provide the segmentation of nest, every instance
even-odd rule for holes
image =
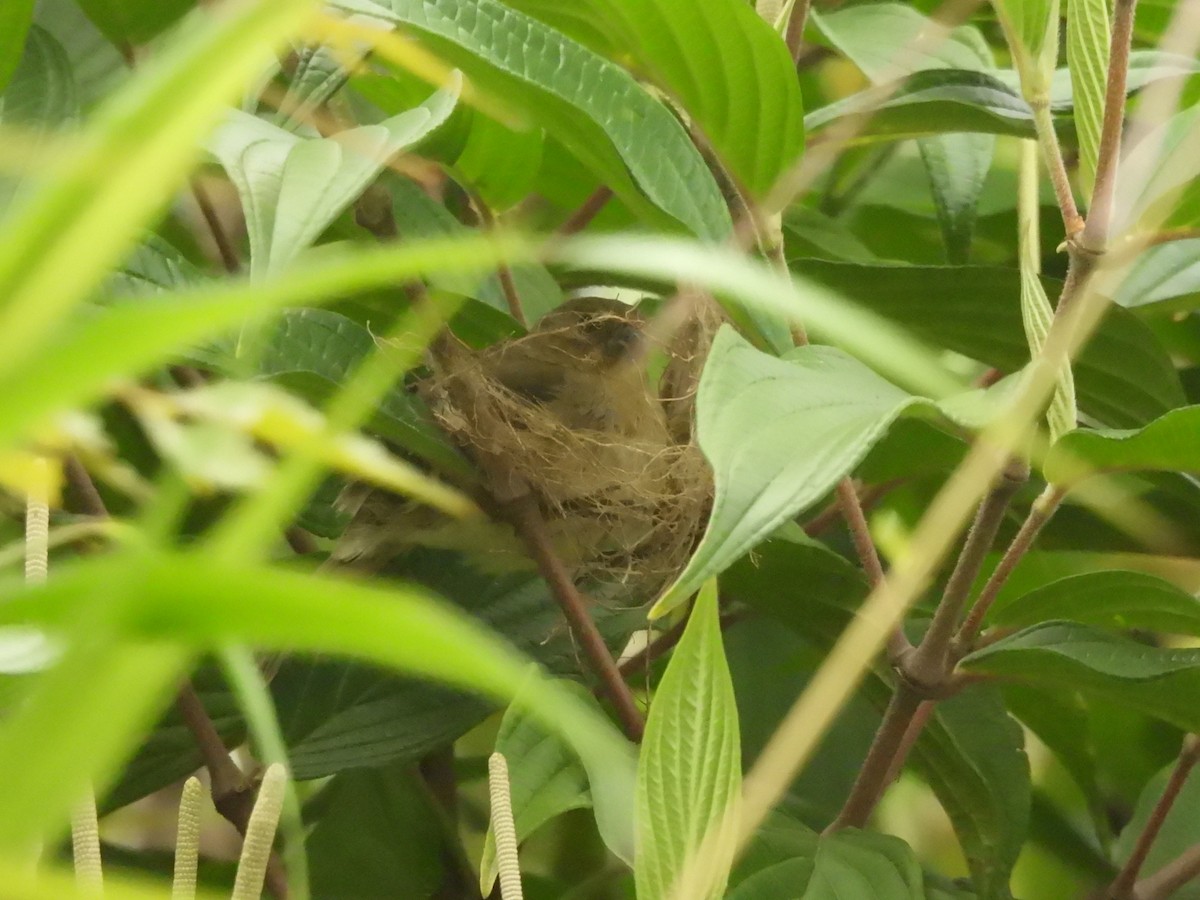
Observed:
[[[555,549],[580,583],[615,587],[642,600],[660,591],[678,575],[701,535],[712,500],[711,472],[694,439],[694,400],[699,374],[721,314],[711,301],[698,300],[685,304],[686,314],[663,345],[669,357],[656,391],[650,387],[641,358],[620,363],[637,369],[612,376],[625,381],[616,394],[624,401],[646,403],[645,411],[634,410],[619,423],[569,421],[574,404],[591,385],[579,385],[560,402],[548,402],[512,388],[512,379],[505,377],[505,360],[520,349],[520,340],[545,340],[545,330],[475,353],[450,337],[435,346],[435,372],[421,388],[439,424],[478,464],[494,497],[502,503],[529,493],[536,499]]]

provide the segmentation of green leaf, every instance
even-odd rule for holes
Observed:
[[[1011,597],[993,606],[991,624],[1008,627],[1024,627],[1052,619],[1066,619],[1116,630],[1139,629],[1200,637],[1200,599],[1166,580],[1145,573],[1129,571],[1097,571],[1079,574],[1053,581],[1020,596]]]
[[[1016,269],[986,267],[868,266],[807,259],[791,259],[788,265],[804,276],[825,285],[911,330],[917,337],[1012,373],[1029,361],[1020,312],[1020,275]],[[1087,414],[1119,427],[1141,425],[1186,402],[1173,362],[1148,328],[1135,317],[1114,310],[1100,325],[1073,365],[1080,405]],[[1051,297],[1058,291],[1058,284],[1045,278]]]
[[[922,47],[920,37],[938,26],[910,6],[894,3],[871,3],[813,16],[813,20],[834,46],[860,67],[872,82],[877,84],[924,70],[946,68],[985,71],[995,68],[991,50],[973,26],[958,26],[945,39],[933,43],[930,50],[896,53],[896,47]],[[994,137],[982,134],[946,134],[919,141],[922,160],[929,176],[949,262],[966,263],[969,254],[977,204],[994,153]]]
[[[305,806],[305,819],[315,821],[305,839],[313,897],[367,898],[388,896],[429,897],[437,890],[443,875],[443,850],[446,834],[434,824],[441,812],[432,807],[429,791],[418,783],[416,767],[394,764],[384,768],[359,769],[338,775]]]
[[[15,56],[6,87],[0,97],[0,126],[18,128],[26,138],[26,151],[31,154],[47,140],[52,129],[63,128],[79,115],[79,105],[74,74],[70,62],[61,46],[48,32],[36,24],[20,30],[23,43],[15,48]],[[31,164],[28,171],[4,172],[0,177],[0,223],[21,193],[35,183]]]
[[[198,142],[217,119],[223,105],[257,75],[267,55],[303,22],[313,6],[308,0],[268,0],[233,10],[228,16],[200,18],[168,44],[124,88],[110,97],[77,144],[79,152],[54,155],[45,167],[39,190],[5,220],[0,260],[0,372],[5,377],[39,353],[50,333],[93,289],[136,240],[144,223],[164,207],[196,159]]]
[[[565,6],[526,2],[522,3],[542,19],[583,40],[598,31],[607,37],[607,54],[619,60],[631,55],[655,82],[673,96],[708,139],[727,168],[756,196],[763,196],[787,167],[795,162],[803,147],[802,101],[794,65],[782,41],[766,21],[740,0],[713,0],[699,4],[678,0],[587,0]],[[744,101],[753,96],[753,105]]]
[[[638,766],[637,787],[637,848],[635,872],[639,900],[658,900],[678,896],[705,900],[722,897],[733,855],[731,836],[733,806],[741,786],[741,763],[737,709],[729,671],[722,645],[716,584],[713,580],[699,594],[682,638],[674,650],[652,702]],[[711,843],[701,843],[711,830],[720,837]],[[696,884],[685,879],[698,873],[704,873]],[[701,894],[699,883],[709,888]]]
[[[1059,0],[994,0],[994,4],[1005,33],[1016,67],[1021,77],[1023,95],[1031,99],[1040,95],[1047,96],[1050,82],[1057,60],[1059,33]]]
[[[732,223],[717,185],[680,124],[663,104],[650,97],[626,71],[544,24],[495,0],[479,0],[465,5],[454,0],[339,0],[338,7],[383,17],[420,33],[432,46],[486,90],[527,111],[623,199],[640,208],[638,190],[657,208],[686,226],[696,236],[715,241],[728,236]]]
[[[2,95],[22,60],[23,51],[33,18],[35,0],[15,0],[0,7],[0,95]]]
[[[249,233],[252,276],[260,279],[285,267],[320,235],[339,214],[353,202],[395,154],[416,143],[447,120],[456,103],[460,82],[456,75],[444,89],[434,93],[423,105],[373,125],[358,126],[327,138],[305,139],[239,110],[230,110],[224,123],[209,139],[208,148],[220,161],[242,198]]]
[[[1080,152],[1080,178],[1085,196],[1090,196],[1095,175],[1106,90],[1110,44],[1109,7],[1106,0],[1067,0],[1067,58],[1075,102],[1075,123]]]
[[[153,641],[156,648],[185,645],[204,649],[236,641],[265,649],[326,653],[362,659],[503,702],[515,700],[551,732],[561,736],[580,756],[593,779],[594,791],[616,796],[632,795],[634,772],[630,746],[603,717],[541,671],[496,634],[418,586],[396,584],[387,590],[263,565],[218,564],[211,555],[163,551],[109,556],[62,568],[45,587],[11,591],[0,615],[7,622],[34,621],[62,628],[76,621],[80,604],[96,598],[95,584],[122,585],[122,604],[105,607],[109,625],[124,635]],[[39,732],[24,727],[10,747],[22,747]],[[109,733],[92,716],[87,725],[106,737]],[[13,821],[13,832],[29,828],[23,819]],[[112,716],[111,710],[97,707],[97,715]],[[71,669],[76,682],[90,679]],[[61,778],[62,768],[45,768]],[[169,684],[175,668],[163,676]],[[9,729],[18,734],[17,718]]]
[[[995,686],[980,686],[938,703],[913,752],[913,764],[930,784],[951,820],[968,861],[976,891],[981,898],[1009,898],[1009,882],[1015,862],[1024,845],[1028,828],[1031,792],[1029,762],[1025,755],[1023,732],[1009,716],[999,691]]]
[[[660,616],[677,606],[706,578],[720,572],[785,522],[824,496],[861,461],[895,419],[911,407],[932,408],[932,404],[893,385],[855,359],[831,347],[814,345],[795,349],[780,359],[758,351],[725,326],[715,338],[700,381],[697,405],[697,432],[699,444],[714,471],[715,495],[708,528],[684,572],[651,609],[650,617]]]
[[[586,772],[574,754],[560,741],[532,722],[520,711],[510,708],[503,717],[494,750],[504,755],[508,766],[512,808],[518,843],[522,842],[544,824],[570,810],[592,806]],[[490,895],[498,874],[494,830],[489,825],[480,863],[480,889],[483,896]],[[581,687],[578,692],[582,702],[596,703],[594,698]]]
[[[1072,688],[1107,701],[1131,707],[1191,732],[1200,727],[1200,709],[1194,701],[1200,693],[1200,650],[1171,650],[1152,647],[1081,624],[1058,620],[1036,625],[973,653],[961,663],[963,670],[1010,677],[1029,684]]]
[[[1080,430],[1064,436],[1053,445],[1043,465],[1046,476],[1054,484],[1072,484],[1097,471],[1161,470],[1200,473],[1200,406],[1188,406],[1169,411],[1140,429],[1115,430],[1111,429]]]
[[[147,43],[177,21],[196,5],[194,0],[79,0],[79,4],[90,19],[114,45],[132,47]]]
[[[510,129],[477,112],[472,119],[466,143],[454,166],[492,210],[503,211],[513,207],[530,193],[542,162],[544,135],[540,128],[530,128],[520,131]]]
[[[461,270],[493,267],[498,260],[528,258],[530,250],[494,237],[477,237],[407,242],[401,246],[329,255],[267,282],[230,281],[164,298],[117,305],[75,322],[58,333],[54,353],[33,358],[10,373],[0,374],[0,391],[9,392],[9,401],[0,408],[0,444],[14,439],[22,429],[54,412],[96,399],[107,390],[112,379],[141,372],[168,359],[181,348],[214,337],[242,323],[250,312],[263,313],[289,304],[302,305],[365,288],[393,284],[429,271],[456,267]]]
[[[725,900],[870,900],[925,900],[924,878],[919,864],[911,848],[899,838],[851,829],[814,837],[812,852],[763,869],[741,882]]]
[[[1172,242],[1151,248],[1141,253],[1129,272],[1116,290],[1114,300],[1122,306],[1129,308],[1155,304],[1155,310],[1189,311],[1196,308],[1200,285],[1200,240],[1193,239]],[[1174,303],[1163,303],[1180,298]]]

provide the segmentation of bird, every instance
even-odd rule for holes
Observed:
[[[513,442],[511,456],[530,455],[514,461],[551,482],[543,487],[555,505],[623,488],[631,476],[671,443],[664,409],[646,373],[646,321],[637,308],[614,299],[586,295],[569,300],[545,315],[527,334],[500,342],[480,351],[468,351],[455,342],[440,380],[436,376],[423,387],[442,422],[470,455],[487,443],[480,430]],[[467,552],[494,572],[529,567],[520,542],[507,524],[487,521],[470,524],[450,521],[433,510],[388,492],[351,485],[338,503],[352,517],[331,554],[330,563],[366,573],[380,570],[408,548],[419,545]],[[479,384],[508,395],[490,414],[502,421],[481,424]],[[456,381],[472,371],[469,396],[455,395]],[[572,540],[571,555],[588,552]],[[585,545],[593,539],[579,535]]]

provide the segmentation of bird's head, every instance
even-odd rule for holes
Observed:
[[[563,350],[580,359],[590,358],[603,365],[610,365],[628,359],[638,351],[644,334],[645,321],[634,307],[613,299],[594,297],[580,297],[568,301],[542,318],[533,331],[538,335],[555,335],[555,340]]]

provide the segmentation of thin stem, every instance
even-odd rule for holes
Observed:
[[[910,720],[903,738],[897,747],[889,770],[885,779],[884,785],[890,785],[897,780],[912,749],[926,726],[936,707],[937,701],[928,699],[922,701]]]
[[[1169,779],[1138,837],[1127,861],[1109,887],[1107,896],[1116,900],[1124,900],[1133,887],[1152,847],[1192,770],[1200,759],[1200,739],[1194,734],[1189,734],[1185,738],[1174,769]]]
[[[505,263],[497,265],[497,275],[511,315],[523,326],[528,326],[528,321],[525,314],[520,296],[516,286],[511,267]]]
[[[983,620],[997,596],[1017,565],[1032,546],[1041,530],[1060,505],[1066,494],[1065,488],[1049,484],[1032,506],[1028,515],[995,569],[984,586],[954,639],[955,653],[961,655],[970,647],[982,624]]]
[[[826,829],[827,833],[850,827],[864,827],[889,784],[888,777],[894,767],[898,752],[902,747],[911,723],[923,699],[908,686],[900,684],[894,692],[849,795],[837,817]]]
[[[207,191],[198,179],[191,179],[191,191],[219,254],[223,265],[227,272],[234,274],[240,271],[239,255],[223,226]]]
[[[558,229],[558,233],[564,235],[574,234],[584,229],[604,207],[613,196],[613,192],[607,187],[602,185],[595,190],[584,202]]]
[[[876,587],[883,581],[884,571],[876,548],[872,539],[862,503],[851,479],[847,477],[838,483],[836,490],[839,504],[853,540],[858,557],[872,588]]]
[[[1096,174],[1087,223],[1080,240],[1081,246],[1093,253],[1103,252],[1107,244],[1113,216],[1118,166],[1126,100],[1128,70],[1136,6],[1136,0],[1115,0],[1104,113],[1098,150]]]
[[[1018,488],[1028,478],[1028,466],[1013,462],[981,502],[930,625],[916,650],[902,665],[903,676],[915,685],[934,688],[940,685],[949,673],[951,642],[970,590],[992,545],[1013,496]]]
[[[644,720],[635,700],[614,659],[588,612],[582,596],[575,586],[568,571],[553,549],[544,521],[532,495],[527,493],[503,504],[504,510],[548,584],[566,619],[573,635],[580,645],[594,673],[599,679],[620,720],[626,735],[635,742],[640,742],[644,731]]]
[[[1155,873],[1135,885],[1132,896],[1138,900],[1167,900],[1182,886],[1200,875],[1200,844],[1191,847],[1174,860]]]
[[[784,34],[784,39],[794,64],[799,64],[804,46],[803,36],[810,6],[810,0],[795,0],[790,10]]]
[[[1033,111],[1034,122],[1039,146],[1053,185],[1057,203],[1061,213],[1066,235],[1070,238],[1080,232],[1085,226],[1074,199],[1060,144],[1055,131],[1048,98],[1040,98],[1031,104]]]

